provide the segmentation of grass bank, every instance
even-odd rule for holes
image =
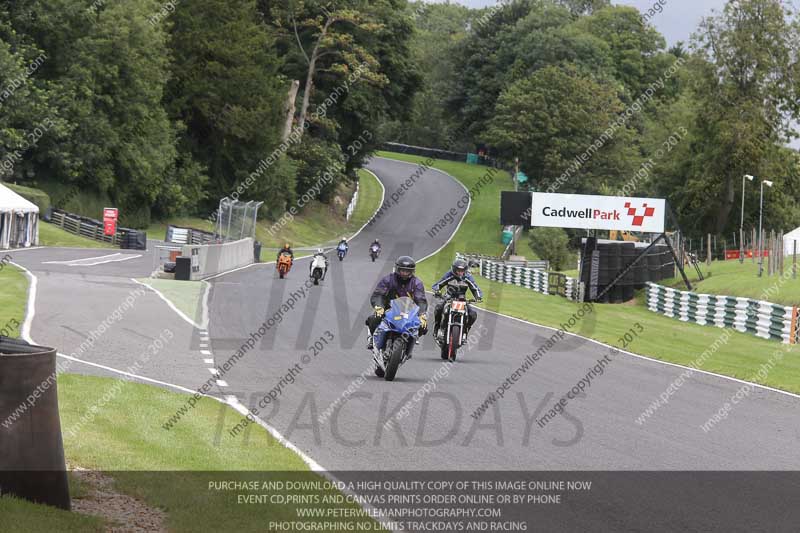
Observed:
[[[625,305],[595,304],[594,310],[573,333],[620,347],[632,352],[662,360],[685,365],[695,361],[723,335],[723,329],[686,323],[648,311],[640,294],[634,302]],[[751,381],[800,394],[800,347],[792,346],[789,352],[762,381],[754,377],[762,365],[780,344],[730,330],[724,330],[731,332],[727,342],[702,364],[701,369]],[[497,255],[502,249],[499,239],[499,191],[513,187],[509,178],[498,176],[496,180],[473,199],[469,212],[451,243],[437,254],[419,265],[418,270],[427,287],[448,269],[457,250]],[[559,297],[543,295],[521,287],[493,282],[478,276],[478,280],[485,292],[484,308],[518,318],[557,328],[576,312],[579,305]],[[434,160],[431,166],[449,173],[469,189],[486,173],[486,168],[455,162]],[[421,163],[425,158],[382,152],[382,156],[414,163]],[[630,343],[619,340],[638,323],[642,331]],[[721,274],[720,290],[730,290]],[[712,266],[711,282],[716,274]]]
[[[18,337],[24,319],[28,284],[27,279],[21,270],[7,262],[0,261],[0,335],[11,337]],[[0,253],[0,260],[4,254]]]
[[[371,216],[380,204],[382,193],[381,185],[371,173],[360,169],[359,199],[355,210],[349,221],[345,219],[344,213],[346,206],[333,206],[314,201],[307,205],[302,212],[295,216],[284,225],[273,227],[274,221],[260,220],[256,228],[256,239],[262,243],[262,260],[268,261],[274,260],[275,252],[269,248],[278,248],[288,241],[295,248],[314,247],[318,245],[334,245],[342,235],[349,236],[359,229]],[[214,224],[207,219],[192,217],[180,217],[151,224],[147,230],[149,238],[163,239],[168,224],[195,228],[207,231],[214,231]]]
[[[42,221],[39,225],[39,242],[40,246],[59,247],[88,248],[98,249],[101,248],[105,249],[118,248],[109,244],[70,233],[60,228],[59,226]]]

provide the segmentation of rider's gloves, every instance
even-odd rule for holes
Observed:
[[[425,314],[419,316],[419,317],[421,324],[421,328],[423,329],[427,329],[427,318]]]
[[[434,292],[434,295],[437,297],[441,297],[442,295],[442,294],[441,290],[438,290]]]
[[[375,306],[374,308],[375,314],[377,317],[381,317],[383,316],[385,311],[383,307],[379,306]]]

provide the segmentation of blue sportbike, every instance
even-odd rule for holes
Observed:
[[[409,359],[418,337],[421,324],[419,317],[419,307],[410,297],[401,297],[392,301],[390,307],[374,334],[373,359],[376,365],[375,372],[378,377],[384,377],[386,381],[393,381],[399,367]]]

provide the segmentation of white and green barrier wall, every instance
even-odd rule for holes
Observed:
[[[546,271],[547,262],[529,262],[529,264],[541,263],[544,269],[521,265],[517,262],[474,254],[457,253],[457,257],[469,261],[477,261],[480,265],[479,275],[493,281],[521,286],[545,294],[559,294],[571,300],[579,300],[580,285],[577,279],[571,278],[558,273],[550,273]],[[564,286],[558,287],[550,279],[556,279]]]
[[[797,344],[797,329],[798,307],[780,305],[764,301],[738,297],[703,294],[679,290],[648,282],[646,290],[648,308],[654,312],[686,322],[730,328],[766,339],[776,340],[789,344]]]

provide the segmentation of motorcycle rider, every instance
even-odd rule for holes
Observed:
[[[466,282],[466,288],[461,287],[456,296],[464,296],[467,288],[471,291],[476,301],[482,301],[482,292],[471,273],[468,272],[469,266],[467,262],[461,259],[456,259],[453,263],[451,269],[438,281],[432,285],[431,289],[437,296],[441,296],[441,290],[445,288],[454,282]],[[436,304],[434,312],[434,336],[442,341],[440,327],[444,306],[447,301],[443,300]],[[466,329],[464,333],[465,337],[477,319],[477,312],[472,306],[467,305],[468,315]]]
[[[289,254],[292,260],[294,259],[294,255],[289,243],[287,241],[283,246],[278,252],[276,258],[276,262],[277,262],[282,254],[285,253]]]
[[[401,256],[396,261],[393,273],[386,275],[380,280],[372,294],[370,301],[374,309],[374,313],[367,318],[365,322],[369,329],[368,346],[369,351],[373,349],[373,337],[377,328],[381,325],[385,311],[391,307],[391,301],[399,297],[410,297],[419,307],[419,317],[421,322],[420,335],[427,335],[427,318],[426,313],[428,305],[422,280],[415,276],[415,270],[416,264],[413,258],[406,256]]]
[[[373,253],[373,249],[376,256],[380,254],[381,250],[381,246],[379,241],[377,238],[370,244],[369,249],[371,254]]]
[[[313,257],[309,265],[309,275],[311,275],[314,263],[316,258],[321,256],[324,260],[325,267],[323,273],[322,277],[319,279],[324,280],[328,270],[329,262],[327,257],[324,252],[323,248],[318,248]]]
[[[337,246],[337,251],[339,250],[343,250],[346,254],[349,249],[349,245],[345,237],[342,237],[340,241]]]

